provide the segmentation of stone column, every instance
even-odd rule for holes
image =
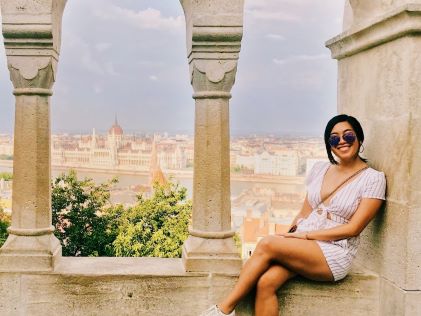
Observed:
[[[381,284],[380,303],[381,315],[421,315],[421,144],[420,140],[421,132],[421,1],[386,0],[368,1],[354,1],[350,0],[353,17],[351,24],[347,25],[347,31],[327,42],[333,57],[338,60],[338,112],[353,115],[360,119],[366,134],[365,153],[371,165],[380,170],[385,172],[387,180],[387,202],[384,207],[364,231],[356,260],[379,275]]]
[[[190,234],[183,247],[183,261],[187,271],[204,271],[236,273],[240,270],[242,262],[238,251],[233,240],[234,232],[231,227],[230,184],[230,171],[229,100],[231,96],[230,92],[235,80],[243,29],[243,12],[244,4],[243,0],[206,0],[202,1],[188,0],[181,0],[186,19],[188,60],[190,68],[191,82],[194,90],[195,110],[194,178],[193,183],[193,215]]]
[[[61,245],[53,233],[51,206],[50,175],[50,98],[55,79],[60,47],[61,20],[66,0],[1,0],[3,33],[8,65],[16,99],[14,142],[14,160],[12,208],[12,223],[9,229],[9,236],[0,251],[0,271],[48,271],[53,269],[57,259],[61,257]]]

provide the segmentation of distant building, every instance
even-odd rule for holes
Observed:
[[[268,235],[286,231],[301,207],[304,200],[305,193],[300,189],[298,193],[288,192],[280,192],[272,188],[254,187],[253,188],[243,191],[242,194],[232,200],[232,213],[233,229],[239,231],[242,245],[242,256],[245,260],[252,254],[259,240]]]
[[[52,164],[58,166],[81,167],[143,171],[148,171],[151,163],[152,147],[153,142],[151,138],[142,138],[131,135],[125,135],[123,130],[116,118],[114,123],[110,128],[106,136],[97,135],[94,128],[91,135],[82,135],[77,139],[74,137],[68,137],[53,136],[52,149]],[[186,141],[180,140],[171,141],[165,138],[154,144],[160,167],[167,170],[187,168],[188,161],[190,161],[193,150],[187,146],[183,146]]]
[[[292,176],[296,176],[298,168],[298,156],[296,151],[291,150],[287,151],[286,150],[282,151],[281,150],[271,153],[264,151],[254,155],[255,164],[254,169],[255,174],[267,174],[271,175]]]
[[[278,233],[285,232],[286,228],[276,224],[270,221],[269,211],[264,212],[261,217],[253,217],[252,211],[248,211],[246,216],[244,218],[243,224],[240,231],[240,234],[242,238],[242,259],[248,259],[252,255],[256,247],[258,242],[265,236],[272,235]]]

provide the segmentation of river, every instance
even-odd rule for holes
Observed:
[[[130,190],[129,187],[137,185],[147,185],[149,180],[148,175],[140,175],[118,174],[111,172],[98,172],[77,170],[78,179],[82,179],[86,177],[93,179],[96,184],[102,183],[110,179],[115,176],[117,176],[119,181],[115,187],[116,191],[112,197],[112,202],[123,203],[133,203],[136,199],[135,193]],[[287,177],[278,182],[272,178],[266,178],[262,177],[260,182],[258,177],[250,179],[248,182],[246,178],[240,178],[240,180],[231,180],[231,197],[234,198],[244,191],[254,187],[273,189],[277,192],[284,193],[295,193],[302,192],[304,189],[303,179],[292,177],[290,182]],[[173,174],[173,179],[181,185],[187,188],[189,198],[191,199],[193,183],[192,177],[178,176]],[[60,170],[52,168],[52,178],[54,178],[66,171]],[[14,168],[7,166],[0,166],[0,172],[12,172]]]

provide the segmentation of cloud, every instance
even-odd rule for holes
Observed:
[[[273,40],[281,41],[286,39],[285,38],[283,35],[270,33],[271,34],[266,34],[265,37],[266,38]]]
[[[112,45],[113,44],[109,43],[101,42],[103,43],[98,43],[95,45],[95,49],[99,52],[101,52],[101,53],[109,49]]]
[[[98,76],[108,75],[115,76],[120,75],[115,69],[113,62],[104,60],[105,57],[109,58],[109,56],[105,56],[104,54],[100,54],[111,48],[113,44],[104,42],[98,43],[91,43],[87,40],[78,35],[73,32],[69,32],[67,35],[66,42],[69,51],[78,52],[73,54],[72,53],[72,58],[76,58],[72,61],[77,64],[75,65],[80,65],[83,69],[89,72]]]
[[[141,67],[146,67],[155,68],[162,67],[166,64],[164,62],[160,61],[142,60],[138,61],[137,60],[136,64]]]
[[[316,55],[299,55],[281,59],[275,58],[273,60],[274,63],[278,65],[283,65],[288,63],[292,63],[304,61],[309,61],[324,60],[328,60],[330,56],[327,54],[320,54]]]
[[[301,18],[298,16],[280,11],[272,11],[267,8],[268,9],[252,9],[246,10],[246,14],[249,14],[252,18],[260,20],[277,21],[281,21],[294,22],[301,21]]]
[[[179,30],[183,29],[184,23],[184,17],[180,15],[175,17],[171,16],[167,17],[162,16],[161,11],[153,8],[148,8],[144,10],[135,10],[124,8],[114,5],[106,5],[94,10],[94,15],[104,20],[119,21],[127,23],[137,28],[144,29],[167,30]]]
[[[106,73],[110,75],[115,76],[120,75],[115,71],[114,66],[115,65],[111,62],[109,61],[104,64],[104,69]]]
[[[103,88],[102,87],[99,83],[95,83],[93,86],[93,89],[95,94],[99,94],[103,92]]]
[[[150,75],[149,78],[151,81],[158,81],[158,77],[154,75]]]

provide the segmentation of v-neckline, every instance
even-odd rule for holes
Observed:
[[[328,208],[331,206],[332,202],[333,199],[348,185],[352,183],[358,179],[364,171],[370,168],[370,167],[367,168],[361,172],[361,174],[356,176],[356,178],[352,179],[353,180],[344,184],[330,197],[328,205],[325,204],[326,201],[322,203],[322,194],[321,194],[323,183],[325,179],[327,173],[331,166],[331,164],[329,164],[324,172],[322,177],[321,178],[320,186],[319,191],[319,196],[318,196],[320,203],[319,201],[319,205],[322,205]]]

